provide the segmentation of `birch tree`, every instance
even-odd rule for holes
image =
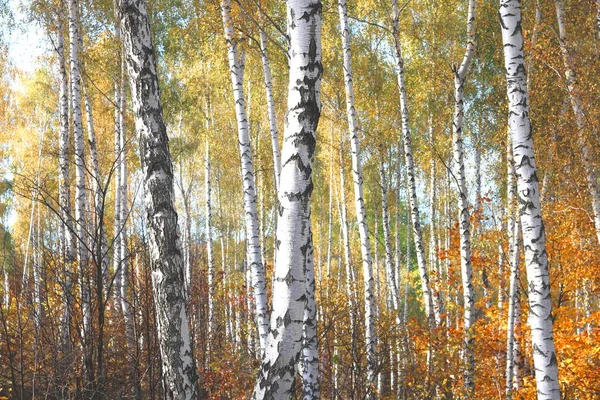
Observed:
[[[279,141],[279,135],[276,123],[276,117],[275,113],[271,72],[269,64],[265,32],[261,28],[260,33],[261,62],[262,61],[264,77],[265,88],[270,134],[271,132],[271,139],[273,156],[275,183],[276,190],[278,191],[281,171],[281,161]]]
[[[82,331],[84,340],[89,337],[90,331],[91,315],[90,294],[87,280],[89,256],[87,245],[88,232],[85,218],[86,202],[86,170],[82,121],[81,98],[81,78],[79,62],[79,42],[78,0],[68,0],[69,41],[69,57],[71,85],[71,103],[75,157],[76,180],[75,201],[75,227],[77,234],[77,250],[78,272],[81,289],[83,318],[82,323]]]
[[[413,236],[415,246],[423,296],[425,307],[425,311],[430,327],[433,328],[437,325],[434,314],[434,300],[432,294],[426,262],[421,226],[416,189],[414,160],[412,149],[408,109],[408,105],[405,82],[404,71],[404,62],[401,49],[399,27],[399,9],[397,0],[392,0],[393,14],[392,18],[394,47],[395,64],[398,84],[402,124],[402,136],[404,147],[405,159],[407,174],[407,180],[409,204],[412,224]]]
[[[56,51],[58,56],[59,72],[59,190],[60,236],[62,240],[61,255],[64,260],[64,279],[62,283],[64,295],[64,308],[61,318],[62,333],[61,338],[63,350],[67,351],[71,345],[70,335],[71,313],[73,302],[72,292],[73,276],[73,264],[75,260],[74,242],[72,221],[70,181],[69,157],[68,153],[69,143],[69,113],[68,82],[64,47],[63,24],[63,7],[58,10],[57,21],[57,42]]]
[[[558,382],[558,371],[552,324],[550,282],[548,271],[548,256],[546,250],[544,227],[540,207],[539,191],[529,115],[528,93],[523,52],[523,40],[521,24],[521,0],[500,0],[500,19],[503,43],[509,108],[509,124],[511,135],[518,195],[519,214],[523,232],[523,244],[528,283],[529,317],[538,399],[561,399]]]
[[[312,262],[312,237],[310,229],[310,197],[313,189],[312,176],[313,160],[316,142],[316,131],[320,114],[320,85],[322,72],[321,55],[321,16],[322,6],[320,1],[306,0],[288,0],[287,5],[287,22],[290,41],[288,108],[284,131],[284,140],[282,150],[282,169],[278,197],[280,205],[277,226],[277,256],[273,280],[273,305],[268,335],[253,395],[253,399],[287,399],[292,395],[297,361],[300,356],[307,297],[307,290],[312,290],[315,286],[309,286],[314,277],[309,276]],[[306,399],[319,398],[318,382],[314,381],[307,385],[303,376],[304,389],[302,397]]]
[[[360,145],[358,119],[355,107],[350,40],[350,34],[345,0],[338,0],[343,57],[344,79],[346,98],[346,107],[348,126],[350,137],[355,206],[360,237],[364,284],[365,334],[367,361],[367,385],[371,386],[368,390],[369,393],[376,388],[377,352],[376,348],[377,338],[375,329],[376,303],[376,295],[374,291],[374,285],[370,243],[363,190],[363,182],[362,167],[360,157]],[[372,393],[368,396],[373,397]]]
[[[257,207],[257,198],[253,165],[252,152],[243,86],[243,67],[238,50],[238,44],[234,36],[234,31],[231,16],[230,0],[222,0],[221,5],[221,13],[224,26],[225,38],[227,43],[229,67],[235,106],[241,166],[247,246],[249,268],[252,276],[252,292],[254,299],[257,325],[261,350],[264,350],[268,329],[269,312],[267,298],[265,272],[260,243],[260,234]]]
[[[509,237],[509,260],[510,272],[509,295],[509,305],[507,319],[507,340],[506,363],[506,385],[505,387],[507,399],[511,399],[513,394],[513,382],[518,379],[518,361],[516,356],[519,352],[517,339],[515,336],[516,327],[520,322],[520,276],[519,272],[521,231],[519,222],[516,221],[515,208],[515,202],[517,196],[515,182],[515,173],[512,143],[509,136],[507,143],[507,204],[508,224],[507,229]]]
[[[453,155],[454,175],[458,188],[458,213],[460,240],[460,257],[464,312],[463,318],[464,340],[464,383],[468,393],[473,394],[474,390],[474,371],[475,367],[472,326],[474,322],[474,301],[473,274],[471,260],[471,239],[470,216],[468,205],[468,193],[466,185],[463,143],[464,97],[464,87],[468,70],[474,55],[475,49],[475,0],[469,0],[467,20],[467,44],[464,56],[460,66],[453,66],[454,80],[454,96],[453,137]]]
[[[183,264],[176,212],[174,205],[173,172],[165,123],[163,119],[155,58],[145,0],[121,0],[119,4],[119,17],[126,56],[136,129],[139,138],[141,165],[144,178],[144,200],[150,245],[150,259],[158,336],[161,357],[164,389],[167,397],[179,399],[195,399],[197,395],[195,363],[191,349],[190,336],[183,287]]]

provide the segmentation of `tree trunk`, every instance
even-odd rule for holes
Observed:
[[[592,159],[594,156],[586,140],[586,132],[588,129],[585,113],[583,107],[580,90],[570,48],[567,43],[567,35],[565,23],[565,16],[563,0],[554,0],[559,30],[559,41],[561,53],[565,69],[565,78],[573,112],[575,117],[578,132],[577,141],[578,145],[581,149],[583,157],[582,160],[586,175],[588,190],[591,196],[595,230],[598,242],[600,245],[600,190],[598,186],[597,172]]]
[[[174,205],[173,172],[165,124],[163,119],[153,45],[151,37],[145,0],[121,0],[119,13],[130,81],[136,127],[140,145],[141,166],[144,178],[145,205],[150,243],[152,277],[159,345],[161,354],[164,390],[168,398],[195,399],[197,395],[197,377],[191,345],[183,288],[183,266],[176,211]]]
[[[269,313],[267,299],[265,271],[261,256],[259,225],[256,201],[256,190],[253,166],[252,153],[243,87],[243,70],[240,64],[240,57],[238,53],[237,41],[234,37],[233,26],[230,13],[231,13],[230,0],[222,0],[221,5],[221,10],[228,50],[229,65],[235,104],[238,132],[239,149],[241,158],[243,193],[244,191],[244,209],[246,220],[246,231],[248,251],[248,260],[252,275],[253,292],[261,351],[264,350],[268,331],[268,325]]]
[[[509,293],[509,305],[507,319],[507,341],[506,364],[506,399],[511,400],[513,393],[513,382],[515,378],[515,367],[519,368],[515,363],[515,349],[519,346],[515,346],[515,324],[518,315],[520,321],[520,283],[519,272],[521,232],[519,223],[516,219],[516,199],[515,174],[514,161],[512,151],[512,144],[509,137],[507,149],[507,198],[508,224],[507,229],[509,237],[509,253],[510,276]]]
[[[207,136],[205,147],[205,211],[206,215],[205,222],[207,254],[208,270],[208,328],[209,348],[210,350],[213,337],[216,331],[216,324],[214,307],[215,293],[215,279],[214,260],[212,244],[212,221],[211,198],[211,187],[209,141]]]
[[[455,102],[453,124],[453,162],[455,169],[454,173],[458,188],[458,211],[460,243],[461,276],[462,280],[464,312],[463,317],[464,341],[464,386],[471,397],[474,392],[474,372],[475,368],[474,349],[474,339],[472,328],[474,321],[474,311],[475,295],[473,285],[471,257],[471,244],[470,215],[468,205],[468,193],[466,185],[463,143],[464,95],[464,87],[468,70],[475,51],[475,0],[469,0],[467,23],[467,44],[465,54],[459,67],[453,67],[454,77],[454,96]]]
[[[367,223],[365,204],[363,192],[363,184],[362,167],[360,157],[360,145],[358,119],[355,107],[353,81],[352,64],[350,44],[350,35],[347,18],[346,0],[338,0],[338,6],[342,44],[347,117],[350,136],[355,205],[360,238],[364,280],[365,334],[367,361],[367,373],[368,397],[372,398],[377,386],[376,377],[377,363],[377,354],[376,349],[377,337],[375,329],[376,306],[375,302],[376,296],[374,290],[373,273],[370,244],[369,231]]]
[[[386,274],[387,278],[386,280],[391,299],[392,307],[396,315],[396,322],[400,324],[400,316],[399,312],[400,302],[398,290],[396,283],[394,264],[391,241],[391,236],[389,224],[388,193],[387,181],[383,162],[381,161],[379,175],[380,173],[380,182],[382,198],[382,215],[385,250]]]
[[[312,166],[316,141],[315,135],[320,115],[320,82],[322,73],[321,56],[321,2],[309,0],[289,0],[287,4],[287,15],[290,43],[288,109],[285,125],[279,198],[280,205],[277,226],[277,257],[273,280],[273,308],[267,341],[253,395],[253,399],[288,399],[292,393],[296,369],[296,361],[300,357],[307,300],[311,295],[306,292],[314,289],[314,279],[310,272],[312,261],[312,238],[310,230],[310,198],[313,187],[312,178]],[[307,399],[319,398],[318,376],[312,376],[309,383],[305,374],[303,378],[304,388],[302,398]]]
[[[82,122],[81,97],[81,80],[79,60],[79,51],[78,0],[69,0],[68,4],[69,18],[69,42],[70,55],[69,59],[71,78],[71,106],[72,112],[76,176],[75,207],[75,220],[77,240],[77,252],[78,272],[81,292],[82,324],[82,342],[84,353],[84,362],[88,380],[90,384],[94,381],[91,365],[91,353],[89,348],[91,337],[91,296],[88,281],[88,268],[89,258],[87,222],[85,218],[86,204],[86,171]]]
[[[523,50],[523,40],[521,28],[521,0],[500,0],[500,12],[509,105],[509,121],[517,181],[519,211],[523,234],[523,245],[528,279],[531,338],[536,376],[538,399],[560,399],[560,389],[558,383],[558,372],[552,327],[550,282],[548,272],[548,258],[546,250],[544,228],[540,209],[539,192],[529,116],[528,97]]]
[[[273,94],[271,73],[268,58],[266,40],[266,36],[263,30],[261,28],[260,33],[261,59],[262,60],[264,76],[266,96],[268,109],[269,129],[270,127],[273,156],[275,183],[276,190],[278,190],[279,186],[281,170],[281,160],[277,126],[276,119]]]
[[[399,32],[399,12],[397,0],[392,0],[393,10],[393,26],[395,58],[399,92],[402,123],[402,135],[404,144],[405,160],[407,172],[407,179],[409,203],[411,214],[414,244],[416,249],[417,259],[426,314],[430,328],[435,328],[437,324],[435,320],[434,311],[433,299],[426,262],[420,219],[416,189],[414,161],[412,152],[411,135],[409,121],[407,98],[404,74],[404,62],[402,57]]]
[[[59,122],[59,199],[61,224],[60,233],[64,239],[61,254],[64,260],[64,279],[63,283],[64,297],[64,310],[61,316],[61,344],[64,352],[69,352],[71,348],[71,332],[70,328],[72,316],[73,298],[72,292],[73,278],[73,265],[75,258],[70,189],[69,154],[69,113],[68,82],[65,62],[62,11],[58,17],[58,29],[57,50],[59,62]]]

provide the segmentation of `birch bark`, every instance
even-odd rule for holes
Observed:
[[[314,279],[308,270],[312,263],[312,238],[310,230],[310,198],[313,187],[312,178],[312,168],[316,139],[315,135],[320,115],[320,82],[322,73],[321,54],[321,2],[311,0],[288,0],[287,5],[287,17],[290,42],[288,109],[285,125],[282,153],[282,167],[279,194],[279,212],[277,226],[277,257],[273,281],[273,306],[267,342],[253,395],[253,399],[287,399],[292,395],[297,362],[300,356],[303,333],[303,324],[307,301],[307,294]],[[303,375],[304,388],[302,398],[308,399],[319,398],[318,376],[314,376],[312,382],[308,385]]]
[[[529,318],[537,387],[538,399],[560,399],[560,389],[558,383],[558,372],[552,325],[550,282],[548,272],[548,258],[546,250],[544,228],[540,208],[539,192],[529,115],[528,92],[523,54],[523,39],[521,27],[521,0],[500,0],[500,19],[503,42],[509,106],[509,125],[511,134],[517,184],[519,211],[523,234],[523,244],[529,291],[528,295],[530,312]]]
[[[507,316],[507,341],[506,364],[506,377],[505,390],[507,399],[511,399],[513,394],[513,383],[516,377],[517,381],[519,376],[515,376],[515,372],[518,372],[518,363],[515,363],[515,353],[518,353],[518,345],[515,337],[516,323],[520,322],[520,282],[519,274],[520,252],[521,232],[520,225],[516,218],[515,210],[517,194],[515,184],[515,174],[514,161],[512,147],[512,142],[509,137],[507,149],[507,198],[508,224],[507,228],[509,236],[509,258],[510,272],[509,295],[509,304]]]
[[[229,66],[235,105],[238,130],[238,139],[241,162],[244,197],[244,209],[246,221],[246,228],[248,260],[252,276],[252,290],[254,298],[257,325],[261,350],[264,350],[268,332],[269,314],[267,299],[265,269],[262,258],[258,217],[256,199],[257,199],[251,145],[243,86],[243,70],[238,52],[237,41],[234,37],[233,23],[231,17],[231,8],[229,0],[222,0],[221,5],[221,10],[224,27],[225,37],[227,42]]]
[[[71,78],[71,102],[75,157],[76,179],[75,204],[75,221],[77,236],[77,259],[79,269],[78,273],[80,282],[82,301],[82,329],[84,340],[89,338],[91,318],[91,311],[89,287],[87,281],[89,255],[86,246],[88,237],[87,224],[85,220],[86,198],[85,176],[86,172],[82,121],[81,98],[81,79],[79,63],[79,49],[78,0],[69,0],[68,4],[69,18],[69,59]]]
[[[178,399],[197,399],[197,376],[191,347],[187,313],[185,306],[182,253],[174,203],[173,172],[165,124],[163,118],[156,68],[156,64],[145,0],[120,0],[119,15],[127,62],[136,129],[139,138],[141,165],[144,178],[144,200],[147,218],[152,274],[152,282],[156,311],[157,330],[162,363],[163,383],[167,397]]]
[[[367,359],[367,385],[371,385],[368,390],[370,398],[375,395],[371,392],[376,388],[377,353],[376,346],[377,340],[375,325],[376,308],[370,243],[363,191],[363,184],[362,167],[360,157],[360,144],[357,112],[355,108],[350,40],[350,34],[345,0],[338,0],[338,6],[343,53],[344,80],[346,96],[346,106],[348,125],[350,136],[354,190],[354,197],[361,244],[362,265],[363,263],[365,322],[365,335]]]
[[[468,392],[472,396],[474,392],[474,372],[475,368],[474,349],[474,339],[472,328],[474,321],[474,300],[475,295],[473,286],[471,256],[471,238],[470,215],[468,205],[468,193],[466,185],[463,143],[464,97],[464,87],[468,70],[475,52],[475,0],[469,0],[467,20],[467,46],[460,66],[453,68],[454,76],[454,96],[455,102],[453,124],[453,162],[455,169],[454,173],[458,188],[458,212],[460,240],[460,253],[464,311],[463,318],[464,342],[464,384]]]
[[[276,190],[278,191],[281,171],[281,161],[278,130],[277,128],[273,94],[271,73],[269,63],[267,49],[266,36],[263,30],[261,28],[260,33],[261,59],[262,60],[266,95],[268,114],[269,125],[271,137],[273,156],[275,183]]]
[[[414,243],[416,249],[417,259],[426,314],[430,328],[435,328],[437,324],[435,320],[434,311],[433,299],[426,262],[420,219],[416,189],[414,161],[412,150],[410,126],[409,121],[407,98],[404,74],[404,61],[402,56],[399,31],[399,9],[397,0],[392,0],[393,12],[393,20],[394,52],[399,92],[399,98],[401,111],[402,127],[402,136],[403,140],[407,173],[407,181],[409,202],[412,225]]]
[[[63,287],[65,306],[61,318],[62,333],[61,338],[63,350],[68,351],[71,345],[70,335],[71,313],[73,305],[72,287],[73,283],[73,266],[75,259],[71,204],[69,169],[69,113],[68,82],[65,64],[63,25],[62,11],[57,17],[58,27],[57,50],[59,62],[59,168],[59,197],[61,221],[61,235],[64,239],[62,253],[65,262]]]
[[[209,141],[207,136],[205,147],[205,211],[206,215],[205,222],[208,270],[208,329],[209,347],[215,331],[216,322],[214,312],[215,288],[215,281],[214,260],[212,242],[212,207],[211,193],[210,158]]]

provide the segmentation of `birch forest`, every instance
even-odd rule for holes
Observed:
[[[0,399],[254,399],[367,399],[600,399],[600,65],[600,0],[0,0]]]

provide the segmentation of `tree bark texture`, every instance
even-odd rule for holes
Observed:
[[[552,325],[550,281],[548,271],[548,256],[546,250],[544,229],[540,206],[538,183],[529,115],[528,92],[526,77],[526,70],[523,53],[523,39],[521,25],[521,0],[500,0],[500,19],[503,42],[509,107],[509,125],[511,133],[518,197],[519,212],[523,233],[523,244],[528,283],[529,319],[538,397],[541,400],[557,400],[561,398],[558,382],[558,372]]]
[[[277,227],[277,257],[273,280],[273,306],[266,346],[261,363],[253,396],[254,399],[286,399],[293,395],[293,384],[303,345],[303,327],[308,298],[307,291],[314,290],[314,280],[308,270],[312,264],[312,237],[310,229],[310,197],[313,189],[312,176],[313,160],[316,142],[316,131],[320,115],[320,85],[322,73],[321,54],[321,2],[311,0],[288,0],[287,5],[287,21],[290,43],[288,106],[282,151],[282,167],[279,194],[279,209]],[[304,388],[302,397],[306,399],[319,398],[318,376],[313,376],[308,383],[303,375]]]
[[[185,305],[182,252],[174,203],[173,172],[165,123],[163,119],[154,50],[152,42],[145,0],[121,0],[119,14],[129,76],[136,130],[139,138],[141,165],[144,181],[144,197],[150,246],[152,277],[159,345],[161,355],[164,389],[168,399],[195,399],[197,395],[197,376],[191,347],[187,313]]]

